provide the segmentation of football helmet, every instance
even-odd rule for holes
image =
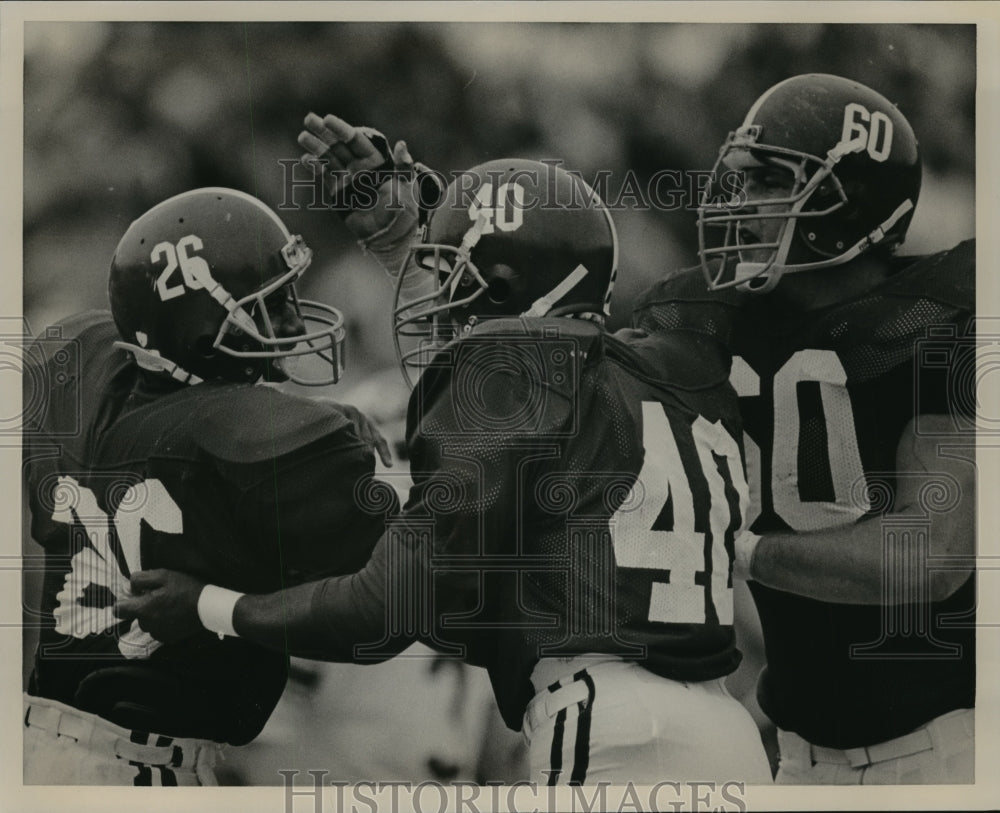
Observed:
[[[918,143],[906,118],[885,97],[857,82],[833,75],[811,74],[792,77],[770,88],[753,104],[740,127],[723,143],[713,174],[713,184],[705,190],[698,212],[699,252],[702,268],[711,289],[735,286],[757,292],[771,291],[783,274],[838,266],[877,246],[892,249],[903,241],[917,202],[922,178]],[[787,171],[787,191],[765,198],[750,198],[742,182],[733,182],[734,174],[773,166]]]
[[[398,276],[393,314],[397,353],[405,378],[410,381],[409,368],[425,366],[443,344],[469,331],[479,320],[502,317],[581,316],[602,321],[609,314],[610,300],[617,272],[618,242],[611,214],[593,189],[578,176],[552,163],[510,158],[485,162],[455,176],[421,230],[419,241],[411,247]]]
[[[133,353],[141,367],[164,372],[187,384],[213,378],[252,383],[263,376],[272,381],[290,380],[298,384],[321,385],[337,382],[343,370],[343,314],[326,304],[298,299],[294,285],[308,267],[313,255],[300,236],[292,236],[277,215],[257,198],[229,188],[203,188],[182,193],[153,207],[132,223],[119,242],[110,267],[109,292],[112,313],[125,347]],[[322,361],[324,374],[311,380],[297,375],[288,359],[313,355]]]

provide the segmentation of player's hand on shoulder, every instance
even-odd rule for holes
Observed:
[[[382,434],[377,423],[355,406],[335,401],[331,399],[319,397],[314,400],[331,405],[341,412],[352,424],[359,438],[376,452],[384,466],[392,467],[392,457],[388,440]]]
[[[198,615],[198,602],[204,583],[193,577],[180,572],[163,569],[133,572],[130,580],[131,596],[119,599],[114,606],[114,615],[125,620],[138,620],[140,627],[158,640],[166,643],[183,639],[204,631]]]

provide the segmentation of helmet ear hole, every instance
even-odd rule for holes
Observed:
[[[492,278],[488,285],[487,295],[490,301],[495,304],[502,304],[509,299],[511,291],[510,282],[504,278]]]
[[[489,267],[488,271],[484,275],[487,280],[487,290],[486,295],[490,302],[496,305],[505,305],[519,288],[517,281],[519,276],[516,270],[507,264],[496,264]]]

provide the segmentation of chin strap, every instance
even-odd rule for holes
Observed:
[[[458,273],[462,269],[475,269],[471,259],[471,253],[481,238],[488,221],[485,214],[481,212],[473,224],[466,232],[459,246],[455,261],[455,269],[450,283],[449,302],[453,301],[464,272]],[[475,274],[479,282],[483,284],[481,279]]]
[[[159,351],[120,341],[114,341],[114,346],[132,353],[139,367],[148,371],[168,374],[172,378],[182,383],[191,385],[201,383],[203,379],[185,370],[175,363],[161,356]]]
[[[735,272],[738,276],[746,276],[746,280],[737,286],[739,290],[754,293],[766,293],[773,289],[783,275],[826,268],[845,264],[883,241],[886,235],[901,218],[914,208],[912,199],[905,199],[886,220],[846,251],[836,257],[821,261],[790,266],[765,266],[763,270],[753,267],[761,264],[747,263],[738,263]],[[767,279],[765,283],[754,286],[753,281]]]
[[[586,277],[588,271],[584,265],[580,264],[555,287],[548,293],[536,300],[528,310],[521,314],[522,317],[540,317],[544,316],[581,281]]]
[[[905,213],[913,208],[912,200],[907,199],[880,225],[849,249],[836,257],[820,261],[789,266],[777,264],[775,260],[783,251],[786,258],[794,234],[796,217],[789,218],[783,231],[782,242],[769,263],[737,263],[735,270],[736,278],[745,277],[745,281],[737,285],[738,290],[758,294],[770,292],[784,274],[825,268],[843,264],[852,260],[884,239],[885,235]],[[821,168],[815,172],[803,188],[800,201],[795,205],[793,215],[798,215],[801,207],[822,180],[829,176],[836,165],[847,155],[864,151],[867,141],[859,135],[853,139],[840,141],[828,151],[826,160]]]

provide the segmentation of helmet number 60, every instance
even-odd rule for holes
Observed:
[[[862,105],[853,102],[845,105],[841,143],[847,143],[859,140],[872,159],[878,162],[884,162],[890,155],[893,138],[893,124],[890,118],[881,111],[870,112]]]

